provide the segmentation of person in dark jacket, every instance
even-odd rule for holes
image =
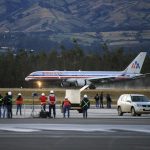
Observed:
[[[103,92],[101,92],[100,97],[100,108],[104,108],[103,103]]]
[[[7,99],[8,95],[8,94],[7,92],[3,99],[3,118],[7,118],[8,114],[7,116],[8,113],[7,110],[7,104],[8,98]]]
[[[3,97],[0,93],[0,119],[2,117],[2,113],[3,101]]]
[[[99,98],[100,98],[98,94],[99,93],[97,93],[94,98],[95,99],[96,107],[97,108],[99,108]]]
[[[81,106],[83,113],[83,118],[87,118],[88,114],[87,111],[90,107],[90,102],[87,96],[88,95],[84,95],[84,97],[81,102]]]
[[[110,94],[107,94],[106,96],[107,104],[107,108],[111,108],[111,104],[112,100],[111,99]]]
[[[7,118],[12,118],[12,92],[8,92],[8,94],[6,98],[7,100]]]

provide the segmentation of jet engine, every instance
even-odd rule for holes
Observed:
[[[90,85],[91,83],[91,82],[84,79],[77,79],[75,82],[75,86],[79,87],[77,86],[82,87],[86,85]]]
[[[61,87],[69,87],[71,83],[64,81],[61,83]]]
[[[61,85],[62,87],[69,86],[74,86],[75,85],[77,87],[82,87],[86,85],[91,85],[91,82],[85,79],[68,79],[63,81],[62,81]]]

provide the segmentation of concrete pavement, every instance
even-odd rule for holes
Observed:
[[[107,109],[105,108],[101,109],[97,109],[93,106],[92,105],[91,109],[88,110],[88,117],[91,118],[107,117],[116,117],[117,115],[117,110],[115,108],[111,109]],[[34,110],[32,106],[23,106],[22,112],[22,116],[18,115],[16,115],[16,108],[13,109],[13,118],[26,118],[39,117],[39,113],[41,109],[39,105],[36,105],[34,108]],[[83,117],[82,113],[80,113],[76,110],[70,110],[70,118],[81,118]],[[61,111],[59,104],[56,109],[56,118],[63,118],[63,113],[62,115]],[[48,111],[48,107],[46,110]]]
[[[97,110],[93,104],[90,109],[88,111],[88,118],[141,118],[138,116],[131,116],[131,114],[125,114],[122,116],[118,116],[116,107],[114,104],[111,109],[103,108],[98,108]],[[41,109],[41,106],[40,105],[36,105],[35,104],[34,109],[32,105],[23,105],[22,110],[22,115],[20,116],[18,111],[18,115],[16,115],[16,106],[13,106],[13,118],[37,118],[39,117],[39,113]],[[78,113],[78,111],[76,110],[70,110],[70,118],[83,118],[82,113]],[[61,112],[60,105],[57,105],[56,110],[56,118],[63,118],[63,114]],[[144,118],[142,117],[146,118],[150,118],[150,114],[144,114],[140,117]],[[48,107],[46,109],[48,112]]]

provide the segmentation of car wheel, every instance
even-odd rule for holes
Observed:
[[[121,116],[123,115],[123,113],[120,106],[119,108],[118,106],[118,115]]]
[[[137,114],[137,116],[141,116],[141,114]]]
[[[134,107],[132,107],[131,110],[131,114],[132,116],[136,116],[136,113]]]

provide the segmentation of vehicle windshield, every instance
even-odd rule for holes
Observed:
[[[135,102],[150,102],[148,98],[145,96],[131,96],[132,101]]]

